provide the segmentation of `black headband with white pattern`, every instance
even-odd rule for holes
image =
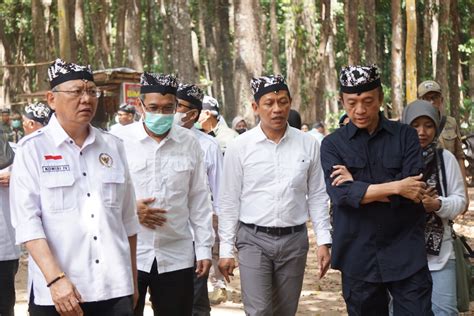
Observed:
[[[251,83],[250,81],[252,92],[253,92],[255,101],[258,101],[264,95],[270,92],[275,92],[283,90],[287,91],[289,96],[290,92],[283,76],[278,74],[276,75],[263,76],[256,78],[252,78]]]
[[[51,89],[60,84],[67,81],[82,79],[80,80],[94,81],[92,70],[90,65],[84,66],[72,63],[69,63],[59,58],[58,58],[48,67],[48,76],[50,83]]]
[[[177,98],[180,99],[190,102],[193,107],[199,110],[202,109],[202,103],[204,96],[204,94],[202,90],[195,85],[191,84],[180,84],[177,91]]]
[[[163,74],[151,73],[144,72],[140,78],[140,82],[141,86],[140,91],[141,94],[152,93],[160,93],[164,95],[169,93],[170,94],[176,95],[177,90],[178,86],[178,82],[177,78],[172,75],[167,74]]]
[[[358,65],[354,66],[348,66],[341,69],[340,76],[340,90],[341,92],[350,94],[366,92],[374,89],[381,86],[380,75],[378,71],[378,67],[374,64],[370,66],[362,66]]]
[[[25,110],[25,117],[38,122],[42,124],[43,125],[47,125],[47,124],[52,113],[52,111],[49,107],[49,106],[43,103],[39,102],[35,102],[26,106],[24,110]]]

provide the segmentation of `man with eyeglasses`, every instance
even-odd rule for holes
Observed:
[[[10,182],[11,192],[12,223],[16,231],[16,244],[24,243],[29,253],[29,315],[133,315],[133,305],[138,297],[136,282],[136,237],[139,227],[135,206],[135,197],[122,142],[118,138],[92,127],[90,123],[95,114],[100,93],[95,84],[90,66],[82,66],[57,59],[48,69],[51,90],[46,95],[49,106],[55,111],[47,126],[23,138],[18,145]]]
[[[440,116],[439,139],[439,146],[451,152],[456,158],[461,169],[461,172],[463,176],[465,188],[465,193],[467,201],[465,211],[466,212],[469,207],[469,200],[468,187],[466,181],[466,172],[464,162],[465,156],[462,147],[461,135],[460,130],[455,118],[444,114],[444,99],[442,95],[442,90],[440,86],[436,81],[431,80],[427,80],[418,85],[418,98],[430,102],[438,111]]]
[[[137,258],[138,268],[139,302],[135,310],[135,315],[143,315],[146,293],[149,288],[154,313],[158,315],[191,315],[193,306],[193,272],[199,277],[207,276],[211,263],[211,249],[213,242],[210,195],[207,183],[202,150],[192,131],[173,124],[177,101],[176,97],[178,82],[174,76],[144,72],[141,78],[141,95],[137,105],[143,109],[143,116],[140,121],[123,127],[115,134],[123,139],[137,196],[137,208],[141,227],[138,236]],[[197,261],[194,271],[195,256]]]

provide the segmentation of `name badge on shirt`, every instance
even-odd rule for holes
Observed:
[[[49,165],[47,166],[42,166],[42,169],[43,173],[52,172],[59,172],[70,171],[70,166],[68,165]]]

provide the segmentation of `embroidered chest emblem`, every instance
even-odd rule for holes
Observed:
[[[99,156],[99,159],[100,163],[106,167],[110,168],[111,167],[113,163],[113,159],[112,158],[109,154],[105,153],[101,153]]]

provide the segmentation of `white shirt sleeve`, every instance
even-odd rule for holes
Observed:
[[[220,212],[218,218],[219,223],[218,226],[220,241],[220,258],[234,258],[233,253],[236,231],[239,218],[240,208],[240,200],[243,177],[243,171],[242,164],[239,158],[239,149],[234,143],[228,147],[224,159],[220,193],[219,198],[219,204]]]
[[[211,251],[214,240],[212,224],[212,212],[211,207],[210,194],[206,180],[206,175],[203,157],[203,153],[196,139],[195,143],[196,149],[192,152],[196,152],[196,165],[192,174],[188,199],[190,214],[190,223],[194,232],[196,260],[212,259],[212,255]]]
[[[214,212],[219,216],[219,208],[218,204],[220,183],[220,179],[222,171],[223,157],[222,153],[219,146],[210,146],[210,155],[212,160],[212,164],[208,170],[208,176],[209,184],[211,191],[213,199],[213,204]]]
[[[317,244],[320,245],[333,243],[330,232],[331,229],[328,205],[329,198],[327,194],[320,158],[320,149],[319,144],[316,144],[314,156],[311,162],[309,170],[308,187],[308,204],[310,216],[313,225],[313,229],[316,235]]]

